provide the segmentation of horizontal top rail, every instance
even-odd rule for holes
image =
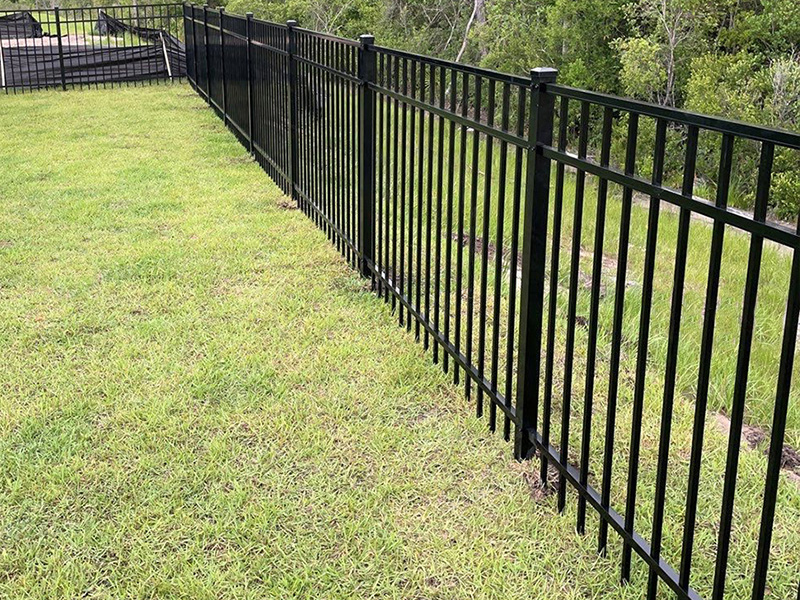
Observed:
[[[379,93],[402,101],[407,104],[434,114],[475,130],[502,141],[521,147],[528,147],[528,140],[504,129],[488,125],[469,117],[438,106],[395,90],[370,82],[367,87]]]
[[[452,68],[459,71],[489,78],[499,81],[527,87],[531,85],[531,78],[513,75],[480,67],[469,65],[447,60],[376,45],[371,46],[376,51],[385,54],[408,59],[420,61],[439,66]]]
[[[626,111],[688,125],[694,125],[703,129],[733,134],[746,138],[759,141],[770,142],[789,148],[800,149],[800,134],[789,131],[751,124],[739,121],[716,117],[641,101],[555,84],[548,84],[548,90],[556,95]]]
[[[326,33],[323,33],[312,30],[299,27],[294,27],[294,31],[301,33],[317,38],[344,44],[350,46],[356,47],[360,45],[359,41],[341,37]]]
[[[251,22],[283,29],[289,29],[286,25],[252,17]],[[234,13],[224,12],[226,18],[231,18],[243,20],[247,20],[247,17]],[[205,5],[189,4],[188,7],[200,11],[201,15]],[[203,23],[202,19],[198,19],[191,15],[186,15],[186,18],[191,21],[199,24]],[[209,8],[210,13],[218,14],[220,9],[213,9]],[[218,27],[209,23],[209,27],[219,28]]]

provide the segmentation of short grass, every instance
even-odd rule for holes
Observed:
[[[532,503],[528,486],[507,445],[485,431],[457,392],[397,327],[314,225],[297,211],[281,209],[282,195],[187,86],[60,92],[1,98],[0,313],[0,596],[11,598],[527,598],[543,589],[550,598],[636,598],[637,590],[618,587],[615,563],[595,558],[592,541],[572,536],[572,520],[556,518],[552,502]]]
[[[186,86],[34,94],[1,99],[0,179],[5,198],[0,208],[0,390],[0,596],[18,598],[123,597],[204,598],[642,598],[645,572],[639,568],[630,587],[618,585],[618,544],[607,559],[596,558],[594,537],[574,535],[574,502],[563,519],[533,482],[535,466],[513,463],[510,448],[471,416],[474,411],[387,314],[312,222],[293,209],[211,112]],[[761,453],[744,451],[729,576],[733,597],[747,594],[763,470]],[[776,526],[770,597],[791,597],[797,586],[800,491],[783,482]],[[719,491],[711,479],[704,482],[694,574],[705,596],[710,583]],[[725,438],[711,431],[706,454],[716,466],[724,462]],[[657,426],[645,423],[643,469],[653,464]],[[685,446],[690,403],[677,407],[676,447]],[[679,510],[668,510],[667,534],[673,542],[681,524]],[[642,506],[652,505],[652,486],[641,485]],[[639,530],[649,532],[645,508]],[[676,563],[672,542],[667,559]]]

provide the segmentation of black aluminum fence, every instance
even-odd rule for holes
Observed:
[[[605,555],[612,542],[620,545],[623,580],[640,580],[649,599],[665,592],[682,599],[797,595],[798,548],[772,543],[776,506],[797,516],[796,495],[778,502],[779,486],[792,486],[781,474],[790,403],[799,400],[791,386],[800,314],[800,230],[767,219],[771,180],[777,159],[800,150],[799,135],[556,85],[556,71],[537,68],[524,78],[377,46],[369,35],[356,42],[304,29],[187,5],[185,19],[189,80],[272,177],[396,312],[401,325],[414,333],[475,402],[477,412],[514,441],[516,457],[540,456],[542,485],[557,489],[559,510],[566,509],[568,486],[578,496],[574,508],[578,532],[585,533],[587,505],[597,513],[598,550]],[[771,414],[764,459],[746,462],[750,471],[763,463],[759,486],[735,493],[747,404],[760,399]],[[754,156],[753,213],[727,207],[733,188],[748,190],[736,167]],[[724,398],[729,441],[709,457],[708,436],[721,436],[707,414],[718,397]],[[734,508],[756,504],[761,508],[750,529],[734,521]],[[757,323],[756,301],[760,292],[777,310]],[[749,576],[726,581],[730,563]],[[603,436],[592,435],[594,417],[604,421]],[[770,262],[769,280],[760,280],[764,262]],[[731,255],[726,241],[745,250]],[[716,198],[705,201],[695,185]],[[686,278],[699,268],[701,282]],[[724,312],[735,304],[737,320]]]
[[[173,81],[186,76],[185,50],[181,39],[183,35],[183,9],[181,4],[143,5],[40,9],[25,11],[0,10],[0,88],[9,94],[45,88],[93,87]]]

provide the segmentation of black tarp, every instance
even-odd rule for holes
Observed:
[[[43,31],[40,23],[34,18],[30,12],[26,11],[0,15],[0,39],[39,38],[43,37]]]
[[[98,10],[98,18],[95,24],[95,30],[102,35],[116,35],[128,33],[138,36],[139,38],[155,42],[160,40],[162,35],[173,37],[162,29],[144,27],[127,24],[123,21],[108,15],[104,10]]]
[[[186,73],[186,62],[184,45],[176,38],[163,30],[130,26],[100,11],[96,26],[97,30],[109,37],[128,32],[149,43],[132,46],[115,46],[112,37],[100,45],[76,44],[73,38],[64,38],[62,43],[63,61],[63,81],[66,85],[106,83],[184,77]],[[5,43],[0,46],[2,57],[2,73],[6,88],[35,88],[62,85],[62,72],[58,48],[57,37],[47,37],[22,43]],[[30,20],[20,17],[19,22],[29,22],[27,30],[21,27],[19,31],[41,32],[41,27],[29,13]],[[27,13],[14,13],[21,16]]]
[[[88,84],[170,78],[162,45],[153,44],[128,47],[63,46],[64,80],[66,84]],[[61,71],[57,45],[46,46],[26,46],[3,48],[6,83],[6,87],[45,87],[61,85]],[[185,77],[185,57],[178,51],[166,49],[173,77]]]

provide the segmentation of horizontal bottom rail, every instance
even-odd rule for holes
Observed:
[[[361,255],[354,243],[342,232],[340,228],[333,223],[327,215],[325,215],[322,211],[305,192],[295,185],[295,191],[300,197],[303,200],[320,216],[331,229],[354,254],[358,259]]]
[[[492,389],[491,383],[480,375],[473,365],[468,364],[466,356],[457,351],[454,345],[449,341],[424,318],[419,311],[415,309],[407,298],[390,282],[385,273],[376,269],[374,264],[370,262],[368,266],[372,272],[392,294],[396,297],[412,316],[418,320],[431,335],[436,343],[440,344],[454,360],[469,376],[515,425],[519,423],[515,407],[506,404],[503,396]]]
[[[256,142],[252,140],[247,132],[232,119],[228,116],[224,121],[226,125],[233,125],[248,143],[252,143],[254,151],[260,155],[263,159],[267,161],[276,172],[280,176],[285,180],[289,180],[283,168],[278,165],[269,155],[267,151]],[[196,80],[188,79],[194,90],[214,108],[221,113],[223,109],[213,100],[207,92],[197,85]]]
[[[531,442],[548,460],[548,464],[552,464],[569,482],[582,498],[587,500],[605,521],[615,529],[622,539],[628,543],[641,557],[664,581],[677,595],[680,600],[702,600],[701,596],[690,587],[686,590],[680,586],[678,573],[660,557],[657,561],[651,554],[651,546],[642,536],[635,532],[630,532],[625,529],[624,522],[624,517],[609,507],[604,507],[599,493],[590,486],[583,487],[580,483],[580,474],[578,469],[569,463],[565,465],[561,463],[561,453],[550,444],[544,445],[541,434],[534,430],[528,430],[528,437]]]

